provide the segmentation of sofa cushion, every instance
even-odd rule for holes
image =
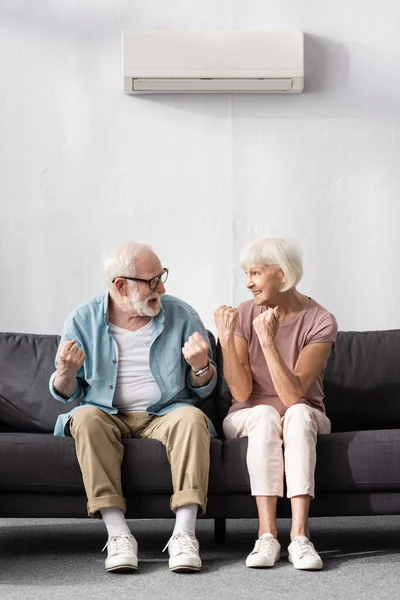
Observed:
[[[379,492],[400,490],[400,429],[390,429],[335,433],[318,437],[317,456],[316,479],[317,490],[337,492],[365,491],[374,492]]]
[[[391,430],[348,432],[319,436],[317,448],[316,492],[351,492],[358,491],[379,492],[400,490],[400,430]],[[222,448],[222,458],[223,490],[229,493],[250,493],[249,477],[246,465],[247,438],[240,438],[225,441]]]
[[[56,437],[52,434],[0,433],[0,492],[71,494],[84,494],[84,490],[80,468],[76,456],[74,439],[67,437]],[[123,492],[127,495],[139,493],[172,494],[170,467],[166,454],[165,446],[157,440],[137,439],[124,439],[124,457],[122,467]],[[210,492],[218,493],[221,483],[221,440],[211,439],[211,447]]]

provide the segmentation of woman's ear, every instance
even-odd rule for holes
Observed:
[[[281,268],[277,268],[279,269],[276,269],[275,273],[281,288],[286,282],[286,278],[282,269]]]

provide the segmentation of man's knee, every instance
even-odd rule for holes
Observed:
[[[78,433],[86,432],[90,433],[96,431],[104,425],[104,411],[98,408],[92,407],[82,407],[72,416],[70,423],[70,430],[73,437]]]
[[[185,427],[194,428],[198,429],[205,428],[208,430],[208,425],[206,417],[204,413],[199,409],[195,407],[191,406],[185,406],[174,410],[174,417],[176,417],[176,423]]]

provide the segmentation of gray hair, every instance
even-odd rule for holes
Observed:
[[[117,246],[117,247],[103,255],[103,264],[107,285],[111,290],[113,286],[112,282],[116,277],[121,276],[134,277],[136,273],[136,259],[143,254],[154,253],[154,250],[147,243],[139,241],[141,242],[126,242]]]
[[[245,270],[259,264],[276,268],[282,270],[285,280],[281,287],[280,292],[285,292],[295,287],[298,283],[303,275],[302,260],[299,249],[292,243],[286,240],[278,238],[262,238],[253,242],[244,248],[240,254],[240,266]]]

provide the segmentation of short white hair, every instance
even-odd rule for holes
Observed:
[[[284,292],[294,288],[300,280],[303,274],[302,259],[300,251],[295,244],[286,240],[278,238],[262,238],[253,242],[244,248],[240,254],[240,264],[244,271],[257,265],[269,266],[282,270],[285,279],[279,291]]]
[[[126,242],[119,245],[117,247],[103,255],[103,265],[108,287],[111,289],[113,288],[113,281],[116,277],[120,276],[135,277],[136,271],[136,259],[143,254],[154,253],[153,247],[144,242],[140,241],[138,242]]]

